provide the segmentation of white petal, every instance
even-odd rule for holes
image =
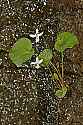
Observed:
[[[37,56],[36,58],[36,62],[37,64],[41,64],[43,61],[43,59],[39,60]]]
[[[39,60],[37,56],[36,58],[36,62],[39,62]]]
[[[36,37],[36,43],[39,42],[39,37]]]
[[[37,64],[37,62],[31,62],[31,65],[33,65]]]
[[[43,61],[43,60],[42,58],[39,62],[40,65]]]
[[[35,35],[31,34],[29,36],[33,38],[34,38],[36,37],[36,33]]]
[[[35,67],[35,68],[39,69],[40,67],[38,63]]]
[[[36,29],[36,34],[38,34],[38,29]]]
[[[43,32],[42,31],[41,33],[37,35],[41,36],[43,35]]]

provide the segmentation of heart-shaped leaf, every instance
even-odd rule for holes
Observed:
[[[62,87],[62,89],[57,90],[55,94],[57,97],[62,98],[66,95],[67,91],[67,87],[63,86],[65,87]]]
[[[52,58],[52,50],[48,49],[44,49],[39,55],[38,57],[39,59],[43,59],[43,61],[41,65],[45,67],[46,66],[47,66]]]
[[[61,52],[62,53],[65,49],[70,48],[71,48],[78,43],[78,39],[77,38],[73,33],[69,32],[62,32],[58,34],[57,37],[55,44],[55,49]]]
[[[25,62],[31,58],[33,53],[34,53],[34,50],[33,50],[31,41],[27,38],[22,38],[18,39],[11,49],[9,53],[9,56],[13,63],[17,65],[19,67]]]

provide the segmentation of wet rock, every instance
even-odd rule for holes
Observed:
[[[80,68],[80,69],[83,74],[83,61],[81,61]]]
[[[0,95],[0,124],[5,125],[56,125],[60,124],[65,125],[73,124],[82,120],[81,114],[80,113],[79,115],[80,109],[82,114],[82,112],[81,107],[83,99],[83,95],[77,91],[80,89],[80,92],[82,92],[82,86],[81,88],[82,82],[83,84],[82,78],[78,77],[80,76],[79,71],[79,64],[80,62],[76,60],[77,55],[79,55],[78,53],[78,49],[73,51],[74,53],[74,57],[72,57],[72,53],[68,51],[66,53],[65,63],[64,73],[65,79],[69,78],[68,82],[70,78],[72,84],[70,94],[60,100],[55,97],[54,90],[56,85],[57,84],[52,81],[50,73],[48,69],[41,68],[38,70],[35,69],[29,65],[27,66],[29,67],[23,67],[19,68],[14,65],[9,58],[8,53],[10,49],[18,38],[23,37],[27,37],[31,39],[33,46],[36,50],[38,53],[44,49],[45,48],[49,46],[52,48],[54,45],[57,32],[62,31],[72,31],[80,37],[79,34],[79,29],[81,33],[82,31],[82,13],[81,9],[78,8],[72,9],[68,9],[61,7],[61,5],[54,9],[55,8],[49,8],[49,4],[48,6],[47,3],[49,1],[43,0],[39,1],[39,0],[35,1],[35,0],[31,1],[23,0],[15,0],[11,1],[5,0],[1,0],[0,3],[0,46],[4,51],[2,55],[1,56],[2,62],[0,66],[0,82],[6,85],[0,89],[4,92]],[[36,46],[36,44],[35,39],[30,38],[29,34],[35,34],[35,31],[38,27],[39,31],[39,32],[43,32],[43,34],[40,39],[40,40]],[[55,54],[55,64],[60,65],[60,57],[58,52],[56,56]],[[76,86],[76,79],[80,80],[80,84],[77,89],[77,90],[74,89],[78,86]],[[35,60],[33,56],[32,61]],[[76,118],[78,120],[75,122]],[[79,3],[80,7],[81,8],[81,3],[80,5]],[[67,3],[68,5],[68,0]],[[69,5],[71,4],[70,2]],[[80,49],[81,45],[79,48]]]

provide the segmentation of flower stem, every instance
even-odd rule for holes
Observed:
[[[47,66],[51,75],[52,76],[53,76],[52,71],[51,71],[49,66]],[[61,87],[61,83],[59,81],[60,84],[59,84],[56,86],[60,88]],[[55,82],[55,81],[54,80],[54,82]]]
[[[63,60],[64,56],[62,51],[61,55],[62,61],[62,85],[64,82],[63,77],[64,79],[64,73],[63,64]]]
[[[58,70],[52,62],[50,62],[50,66],[51,64],[55,70],[56,71],[58,76],[59,76],[59,82],[62,87],[62,81],[61,83],[62,80],[61,75],[60,75]]]

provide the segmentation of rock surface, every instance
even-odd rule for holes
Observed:
[[[0,125],[82,125],[83,123],[83,109],[82,111],[83,105],[83,69],[82,71],[83,63],[83,37],[82,39],[83,33],[83,11],[82,6],[83,6],[82,2],[77,1],[77,3],[71,5],[70,3],[64,1],[59,4],[55,2],[54,7],[53,4],[54,0],[50,1],[42,0],[39,3],[39,0],[35,1],[35,0],[30,1],[24,0],[1,0],[0,3],[0,48],[3,49],[0,53],[0,57],[2,60],[0,67],[0,121]],[[8,52],[18,38],[22,37],[26,37],[31,39],[34,48],[36,48],[36,51],[39,52],[41,51],[49,45],[52,48],[54,44],[57,32],[61,31],[72,31],[78,36],[79,40],[79,45],[74,48],[70,50],[66,50],[65,54],[64,65],[65,63],[64,71],[65,79],[70,85],[70,90],[66,96],[62,99],[55,98],[54,90],[56,86],[52,80],[48,69],[41,68],[37,70],[33,68],[29,65],[28,68],[24,67],[18,68],[13,64],[9,58]],[[29,34],[35,34],[37,27],[39,30],[39,32],[44,32],[43,36],[41,36],[39,43],[36,44],[35,39],[29,38]],[[60,56],[56,54],[54,61],[55,64],[60,62]]]

